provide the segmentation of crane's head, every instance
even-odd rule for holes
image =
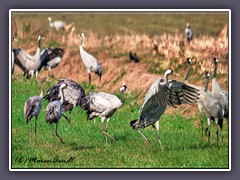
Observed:
[[[213,62],[212,63],[214,64],[218,64],[219,60],[217,58],[213,58]]]
[[[82,31],[81,35],[84,39],[85,36],[84,33]]]
[[[130,97],[131,93],[127,88],[126,83],[127,82],[123,82],[122,86],[120,88],[120,92],[122,93],[127,92],[127,93]]]
[[[186,27],[189,28],[190,28],[190,24],[191,23],[187,22]]]
[[[187,63],[191,65],[192,64],[192,60],[189,56],[186,60]]]
[[[205,71],[205,72],[202,78],[200,79],[205,79],[203,78],[209,79],[210,78],[210,74],[209,71]]]
[[[177,76],[178,76],[180,75],[176,73],[172,70],[174,69],[168,68],[165,73],[165,76],[173,74]]]
[[[19,40],[14,37],[12,37],[12,43],[13,41],[17,41]]]
[[[60,85],[60,89],[63,89],[67,87],[67,84],[63,83]]]
[[[52,18],[50,17],[48,17],[48,21],[51,22],[52,20]]]
[[[40,35],[38,37],[38,41],[43,40],[41,39],[45,39],[46,38]]]

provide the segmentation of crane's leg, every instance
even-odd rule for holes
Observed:
[[[35,122],[35,130],[34,128],[35,136],[34,135],[35,145],[37,142],[36,138],[37,134],[37,123],[38,117],[37,115]]]
[[[36,71],[36,79],[38,75],[38,71]]]
[[[163,151],[163,147],[160,139],[159,130],[159,122],[158,120],[155,124],[156,130],[158,141],[159,144],[162,151]]]
[[[71,119],[66,116],[63,114],[61,115],[66,119],[69,124],[71,123]],[[70,112],[71,112],[71,111],[70,110]]]
[[[221,139],[221,143],[223,146],[223,131],[222,133],[223,125],[223,119],[219,119],[218,122],[218,124],[220,128]]]
[[[207,130],[208,134],[208,146],[210,142],[210,122],[211,124],[210,118],[207,118],[208,124]]]
[[[27,122],[29,123],[29,140],[31,146],[32,143],[32,127],[31,122]]]
[[[215,119],[216,125],[216,129],[217,141],[217,146],[218,144],[218,138],[219,140],[218,135],[219,134],[218,127],[218,118]]]
[[[91,73],[87,73],[89,74],[89,85],[91,85]]]
[[[60,136],[58,135],[57,131],[58,123],[56,123],[56,135],[60,140],[63,145],[64,143],[64,142]]]
[[[104,123],[104,119],[106,118],[102,117],[101,120],[102,123],[101,124],[100,128],[100,132],[106,135],[106,145],[107,143],[107,137],[111,138],[112,140],[116,142],[116,141],[114,137],[108,134],[108,123],[110,119],[109,117],[107,120],[106,129],[104,132],[102,129],[102,125]]]
[[[148,144],[149,149],[151,146],[150,142],[142,132],[138,129],[137,131],[139,132]]]

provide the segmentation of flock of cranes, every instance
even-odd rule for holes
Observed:
[[[197,103],[200,112],[205,112],[207,119],[208,126],[205,130],[208,136],[208,144],[210,141],[210,124],[212,120],[216,122],[217,144],[218,142],[219,125],[223,143],[222,131],[224,118],[228,119],[228,93],[221,88],[216,79],[217,71],[219,60],[216,58],[213,59],[214,69],[212,84],[212,92],[208,88],[208,84],[210,80],[210,76],[209,72],[205,72],[203,78],[205,78],[205,86],[203,87],[192,84],[187,81],[189,77],[192,64],[191,58],[187,58],[186,61],[188,65],[186,75],[183,82],[168,79],[170,75],[179,75],[170,68],[165,71],[164,78],[159,78],[155,80],[146,93],[143,103],[139,111],[140,117],[130,122],[130,126],[138,132],[145,140],[150,148],[150,140],[139,130],[152,125],[156,130],[157,138],[161,151],[163,148],[159,133],[159,124],[160,118],[164,113],[168,105],[175,108],[183,104],[192,104]],[[101,121],[100,132],[106,136],[106,144],[109,138],[116,142],[115,137],[108,133],[108,123],[118,108],[124,104],[124,93],[131,94],[127,87],[126,83],[123,83],[120,88],[121,98],[119,99],[116,95],[105,92],[92,92],[86,93],[82,86],[73,80],[65,78],[59,80],[58,83],[49,88],[45,96],[44,93],[43,82],[48,81],[45,76],[41,76],[40,81],[41,92],[39,96],[30,97],[26,102],[24,108],[24,115],[28,124],[34,116],[35,118],[35,140],[36,142],[37,123],[42,104],[43,99],[49,102],[46,109],[46,121],[52,128],[52,124],[56,124],[56,129],[55,133],[62,143],[64,143],[63,139],[58,134],[57,129],[60,118],[62,115],[70,124],[71,118],[65,116],[63,113],[70,111],[70,116],[72,110],[79,106],[87,114],[87,120],[91,120],[100,117]],[[46,71],[55,68],[61,61],[64,55],[64,49],[60,48],[46,48],[41,51],[41,41],[45,38],[39,35],[38,38],[38,46],[34,57],[19,48],[12,50],[12,73],[16,63],[27,77],[37,76],[43,66]],[[81,37],[79,48],[82,61],[89,75],[89,85],[91,85],[91,73],[94,72],[99,76],[99,81],[101,81],[102,72],[102,68],[97,59],[84,50],[84,40],[85,36],[83,32],[77,37]],[[192,41],[193,33],[190,24],[187,23],[185,35],[188,42]],[[58,30],[65,27],[65,23],[58,21],[52,22],[51,18],[48,18],[51,27],[55,27]],[[139,63],[138,55],[129,53],[129,59]],[[104,131],[102,127],[104,122],[106,118],[106,124]],[[31,133],[30,135],[30,143],[31,141]],[[54,134],[52,129],[52,134]]]

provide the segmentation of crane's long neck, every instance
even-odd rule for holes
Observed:
[[[214,69],[213,78],[216,78],[217,69],[218,63],[214,63]]]
[[[188,66],[185,78],[184,77],[184,81],[187,81],[190,73],[191,68],[191,64],[188,64]]]
[[[81,44],[80,42],[80,47],[83,47],[84,45],[84,37],[82,35]]]
[[[39,96],[41,99],[43,98],[44,94],[43,82],[41,80],[40,84],[41,92]]]
[[[166,72],[164,76],[165,78],[165,82],[167,83],[168,82],[168,78],[169,74]]]
[[[205,91],[206,93],[208,89],[209,79],[209,78],[206,78],[205,85]]]
[[[121,102],[124,103],[124,91],[122,91],[121,94]]]
[[[60,103],[63,104],[63,88],[61,88],[60,91]]]
[[[38,42],[38,47],[36,52],[35,57],[38,56],[39,58],[40,61],[40,57],[41,53],[40,51],[41,43],[41,39],[39,39]]]

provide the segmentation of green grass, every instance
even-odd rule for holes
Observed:
[[[176,110],[174,114],[165,114],[161,117],[160,124],[160,134],[164,149],[164,152],[161,151],[157,142],[155,129],[151,127],[141,130],[150,139],[152,147],[148,148],[146,143],[138,132],[132,129],[129,125],[130,121],[138,117],[138,110],[140,106],[135,101],[137,95],[133,93],[132,97],[126,96],[125,105],[115,113],[111,119],[109,125],[109,133],[115,137],[117,142],[110,141],[106,146],[105,141],[105,136],[99,132],[100,123],[100,119],[96,118],[96,123],[86,120],[86,116],[82,110],[78,107],[73,110],[72,115],[72,123],[69,125],[64,118],[61,118],[58,130],[59,135],[64,139],[65,144],[61,144],[57,137],[52,138],[50,126],[45,121],[45,109],[48,102],[43,101],[43,106],[39,116],[37,132],[37,144],[29,144],[29,128],[34,126],[34,118],[30,124],[26,124],[23,113],[23,107],[26,100],[31,96],[40,94],[38,82],[35,79],[27,80],[15,74],[12,81],[12,147],[11,151],[12,163],[12,168],[228,168],[228,155],[229,151],[228,142],[228,133],[226,121],[224,125],[224,144],[217,146],[216,141],[215,129],[213,124],[212,129],[211,145],[207,144],[206,139],[202,141],[200,128],[195,125],[200,116],[185,118],[179,115]],[[58,162],[52,163],[48,161],[55,159],[69,161],[68,163]],[[53,83],[47,82],[44,85],[46,91]],[[93,89],[84,84],[87,90],[93,90]]]

